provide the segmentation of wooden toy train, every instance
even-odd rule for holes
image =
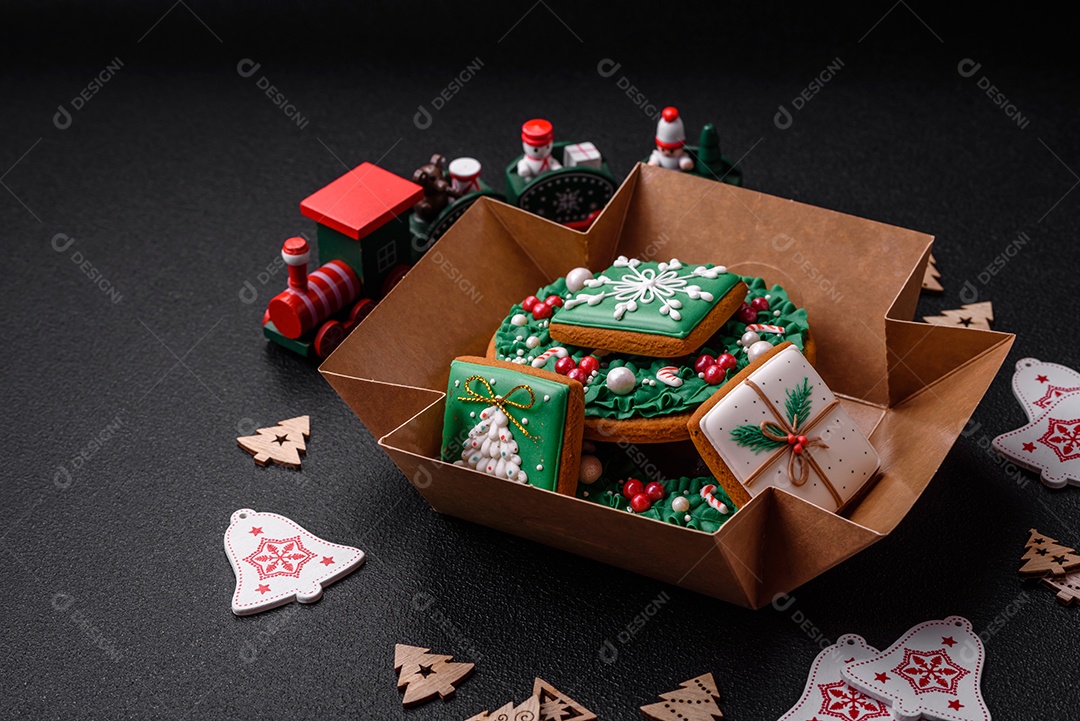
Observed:
[[[286,239],[281,253],[289,272],[288,287],[270,301],[263,317],[264,336],[305,357],[326,358],[466,210],[482,196],[492,197],[575,229],[586,230],[616,191],[618,181],[593,143],[554,142],[551,123],[537,118],[522,125],[522,154],[505,168],[505,197],[480,180],[481,164],[472,158],[459,158],[449,163],[439,154],[415,171],[410,181],[366,161],[300,202],[301,213],[317,223],[318,269],[308,273],[311,250],[305,238]],[[699,146],[686,146],[681,120],[674,108],[666,108],[657,127],[656,146],[648,162],[736,185],[742,185],[741,170],[720,153],[718,134],[710,123],[702,129]]]

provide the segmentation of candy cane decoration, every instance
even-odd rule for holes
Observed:
[[[717,489],[715,485],[709,484],[702,487],[700,491],[700,495],[706,502],[710,506],[722,514],[726,515],[729,511],[728,506],[715,498],[712,494],[712,492]]]
[[[671,387],[679,387],[683,385],[683,381],[677,374],[679,369],[674,366],[668,366],[660,368],[655,374],[658,380]]]
[[[568,356],[569,352],[564,347],[555,347],[543,352],[532,361],[532,367],[539,368],[543,367],[551,357],[563,358]]]
[[[746,331],[765,332],[783,335],[786,329],[782,326],[754,323],[746,326]]]

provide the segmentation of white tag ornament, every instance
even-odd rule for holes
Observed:
[[[885,651],[870,659],[849,664],[842,671],[843,677],[855,687],[886,704],[897,718],[903,721],[922,719],[930,721],[990,721],[990,714],[981,695],[980,685],[985,653],[982,643],[967,619],[955,615],[945,619],[925,622],[911,629]]]
[[[301,603],[313,603],[321,598],[324,587],[352,572],[365,561],[365,552],[352,547],[330,543],[315,536],[289,519],[276,514],[242,509],[234,513],[224,536],[225,550],[236,577],[236,587],[232,602],[232,612],[237,615],[249,615],[289,603],[294,599]]]
[[[869,721],[873,719],[894,720],[893,715],[882,702],[851,686],[841,674],[842,669],[849,664],[877,656],[880,652],[867,644],[861,636],[849,634],[840,637],[836,643],[824,649],[816,658],[811,667],[803,694],[798,703],[777,721],[805,721],[812,718],[824,721],[831,719],[843,719],[847,721]]]

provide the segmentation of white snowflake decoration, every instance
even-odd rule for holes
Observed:
[[[561,213],[576,211],[580,208],[581,196],[579,189],[574,189],[563,192],[556,192],[557,211]]]
[[[684,305],[676,296],[683,293],[690,300],[710,302],[714,300],[713,294],[702,289],[697,285],[688,284],[689,280],[696,277],[714,279],[727,270],[721,266],[712,267],[698,266],[683,274],[678,273],[685,267],[676,259],[659,263],[655,270],[651,268],[639,269],[642,261],[621,256],[614,263],[614,267],[628,269],[620,278],[611,278],[604,274],[584,282],[587,289],[610,288],[594,294],[580,293],[574,298],[565,302],[565,308],[569,309],[585,303],[593,307],[607,298],[614,297],[617,301],[613,315],[616,320],[621,320],[626,313],[636,312],[640,306],[648,305],[657,299],[660,303],[659,313],[677,322],[683,317],[679,311]]]

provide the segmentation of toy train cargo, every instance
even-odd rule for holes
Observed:
[[[477,199],[486,196],[509,203],[553,221],[582,231],[588,228],[617,189],[618,181],[593,143],[554,142],[552,126],[547,120],[533,119],[522,125],[522,154],[507,166],[504,176],[506,195],[498,194],[480,178],[481,164],[472,158],[459,158],[449,163],[439,154],[415,171],[410,181],[366,161],[308,197],[299,204],[303,215],[315,221],[318,265],[310,274],[311,249],[305,238],[290,238],[283,243],[282,256],[289,270],[288,286],[270,301],[263,317],[264,336],[303,357],[326,358],[425,253]],[[662,149],[661,164],[740,186],[742,172],[720,153],[718,137],[712,124],[702,129],[700,146],[686,146],[681,121],[667,109],[657,131],[657,146],[651,164]]]

